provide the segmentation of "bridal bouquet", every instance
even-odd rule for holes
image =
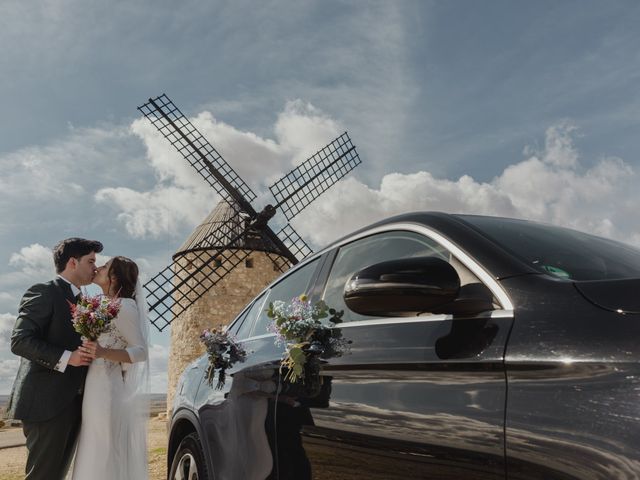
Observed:
[[[81,294],[77,304],[70,303],[72,317],[72,321],[75,331],[91,341],[95,341],[100,335],[108,329],[111,323],[112,319],[116,317],[120,309],[120,298],[110,298],[104,295],[88,296]]]
[[[221,389],[224,385],[226,377],[226,370],[231,367],[237,362],[245,362],[247,354],[243,347],[238,343],[234,336],[222,328],[218,329],[214,329],[210,330],[206,328],[200,336],[200,340],[204,343],[209,357],[209,365],[205,375],[211,387],[217,369],[218,373],[218,381],[216,385],[216,389]]]
[[[304,294],[287,302],[277,301],[270,304],[266,314],[272,319],[268,329],[276,334],[276,344],[286,344],[284,355],[281,364],[281,370],[286,368],[285,381],[292,383],[300,382],[304,383],[311,376],[319,376],[319,357],[327,358],[339,356],[347,349],[350,342],[342,339],[340,329],[332,328],[342,322],[343,311],[338,312],[334,309],[329,307],[324,301],[320,301],[313,305]],[[319,320],[329,317],[330,326],[324,324]]]

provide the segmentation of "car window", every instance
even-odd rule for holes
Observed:
[[[235,334],[238,339],[243,339],[248,338],[251,334],[255,320],[263,304],[267,294],[264,293],[254,301],[250,308],[246,310],[245,314],[244,314],[242,319],[239,319],[240,324],[238,330]]]
[[[271,288],[268,293],[268,296],[258,314],[258,318],[250,332],[250,336],[256,336],[268,333],[267,326],[270,320],[266,313],[269,303],[277,300],[288,301],[295,297],[308,292],[311,281],[318,265],[318,259],[316,259],[292,273]]]
[[[405,231],[395,231],[373,235],[340,247],[335,259],[324,290],[323,298],[326,303],[337,310],[344,310],[343,321],[347,322],[351,321],[370,320],[370,316],[361,315],[349,310],[344,301],[343,296],[345,284],[355,272],[371,265],[386,261],[416,257],[434,256],[449,262],[456,270],[460,277],[462,285],[481,282],[478,278],[452,255],[447,249],[433,240],[418,233]]]

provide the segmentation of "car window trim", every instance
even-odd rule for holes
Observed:
[[[316,275],[315,282],[311,288],[309,296],[312,302],[320,300],[324,294],[324,290],[334,263],[337,256],[338,248],[337,248],[321,253],[321,260],[322,264]]]
[[[251,326],[251,333],[253,333],[256,326],[257,319],[259,318],[264,308],[265,303],[269,297],[269,295],[270,291],[265,294],[261,300],[261,305],[258,311],[257,310],[258,314],[254,317],[253,322]],[[246,338],[254,338],[254,335],[250,335]],[[255,301],[253,305],[255,305]]]
[[[239,340],[239,342],[244,343],[270,337],[274,337],[277,335],[274,333],[265,333],[267,334],[262,334],[254,336],[248,337],[244,339]]]
[[[394,324],[395,325],[400,324],[423,323],[439,322],[452,320],[454,321],[467,319],[513,318],[513,310],[500,309],[487,312],[483,312],[473,315],[463,316],[448,314],[442,314],[426,315],[418,317],[385,317],[383,318],[377,317],[370,320],[361,320],[341,323],[338,327],[339,329],[364,326]]]
[[[342,323],[335,327],[341,329],[377,325],[390,325],[439,322],[448,321],[454,321],[466,319],[477,319],[512,318],[514,314],[512,310],[500,309],[469,316],[455,316],[451,314],[440,314],[428,315],[417,317],[394,317],[376,318],[369,320],[362,320]],[[242,343],[270,337],[276,337],[275,333],[267,333],[240,340]]]
[[[297,265],[284,276],[271,284],[258,294],[256,298],[269,290],[299,269],[314,260],[319,260],[318,268],[329,271],[317,271],[316,284],[311,286],[312,293],[317,287],[323,292],[339,248],[356,240],[381,233],[392,231],[407,231],[421,234],[439,243],[450,251],[452,255],[473,273],[490,289],[502,308],[472,316],[469,318],[508,318],[513,317],[514,306],[508,295],[495,279],[476,261],[463,250],[450,240],[435,230],[420,224],[402,222],[383,225],[342,239],[338,242],[327,247]],[[437,314],[428,316],[414,317],[392,317],[341,323],[339,328],[347,328],[362,325],[412,323],[444,321],[454,319],[452,314]],[[242,342],[262,338],[275,337],[274,333],[269,333],[247,338]],[[321,260],[322,255],[327,257]],[[456,315],[455,319],[462,318]]]
[[[248,315],[248,310],[252,307],[255,302],[254,302],[252,298],[252,301],[246,305],[244,309],[230,322],[226,328],[227,332],[232,330],[236,327],[236,323],[240,322],[241,318],[242,319],[241,324],[237,326],[239,331],[246,318],[242,318],[245,314],[246,312]]]
[[[342,239],[337,243],[318,253],[323,254],[328,250],[332,249],[337,252],[342,246],[370,236],[391,231],[408,231],[421,234],[437,242],[447,249],[459,261],[473,273],[490,289],[502,308],[497,310],[513,311],[513,304],[506,292],[493,277],[482,266],[463,250],[450,240],[438,232],[430,228],[420,224],[403,222],[404,223],[395,223],[379,226]],[[322,285],[322,292],[326,288],[326,284],[329,274]],[[352,322],[344,322],[345,325]]]

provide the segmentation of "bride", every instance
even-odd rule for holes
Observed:
[[[85,341],[82,348],[88,353],[95,356],[87,374],[82,407],[82,421],[72,476],[72,480],[143,480],[148,478],[146,438],[146,423],[149,415],[147,394],[148,372],[148,341],[149,329],[146,311],[146,302],[138,276],[138,267],[133,261],[125,257],[117,256],[98,268],[94,281],[107,296],[121,298],[120,310],[107,332],[101,334],[96,342]]]

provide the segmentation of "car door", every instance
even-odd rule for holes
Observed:
[[[277,401],[277,378],[283,347],[276,344],[275,335],[266,329],[270,321],[266,314],[268,303],[277,300],[287,300],[306,292],[316,279],[320,258],[314,258],[287,273],[254,299],[241,313],[229,328],[248,353],[246,361],[235,365],[228,370],[225,384],[220,388],[216,388],[216,381],[209,385],[205,380],[201,382],[194,400],[194,408],[198,413],[203,449],[214,478],[265,478],[271,476],[277,453],[277,443],[274,439],[276,418],[272,415]],[[200,377],[206,369],[207,356],[200,358]],[[245,461],[244,455],[252,457],[250,462]]]
[[[489,479],[504,478],[504,413],[506,385],[503,361],[506,340],[513,318],[513,310],[508,298],[489,274],[460,248],[429,228],[412,224],[383,226],[344,241],[333,250],[323,269],[316,295],[332,307],[343,310],[342,337],[351,341],[350,352],[327,360],[323,367],[324,391],[316,401],[307,401],[308,417],[302,424],[302,452],[295,452],[296,461],[308,464],[309,472],[297,478],[332,479],[408,479],[421,478],[458,480],[462,478]],[[368,317],[350,311],[343,299],[344,286],[354,272],[373,264],[390,260],[424,256],[436,256],[449,261],[459,274],[463,286],[483,284],[493,293],[493,310],[473,315],[427,314],[411,317]]]

